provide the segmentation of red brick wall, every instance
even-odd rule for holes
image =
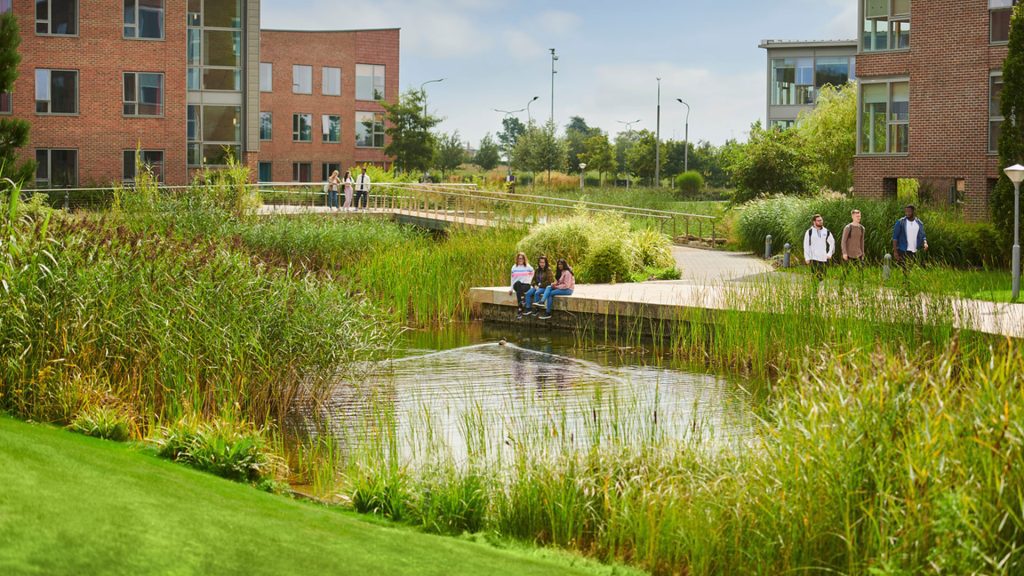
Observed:
[[[103,185],[122,179],[123,150],[137,148],[164,150],[166,180],[170,184],[186,184],[186,141],[185,2],[166,1],[165,41],[124,40],[121,2],[80,2],[78,37],[40,36],[35,34],[34,3],[29,0],[14,0],[14,12],[17,16],[22,40],[21,48],[22,60],[14,90],[13,115],[31,122],[30,142],[23,152],[24,158],[34,158],[36,148],[78,149],[79,183]],[[44,116],[35,113],[35,72],[37,68],[79,70],[79,113],[75,116]],[[122,97],[122,72],[164,72],[164,116],[160,118],[132,118],[123,116]]]
[[[887,178],[917,178],[937,188],[937,200],[944,200],[955,179],[965,179],[966,185],[964,213],[972,219],[988,218],[988,179],[998,177],[998,156],[988,153],[989,93],[989,71],[1001,68],[1007,52],[1005,46],[989,46],[989,13],[987,0],[913,0],[911,48],[909,52],[860,53],[857,60],[857,76],[862,81],[897,76],[910,77],[910,115],[909,154],[886,156],[857,155],[854,165],[855,194],[866,197],[884,197],[883,181]]]
[[[385,30],[306,32],[266,30],[261,32],[261,62],[273,64],[273,93],[260,93],[261,111],[273,113],[273,140],[261,142],[259,160],[272,163],[273,181],[283,182],[292,181],[292,163],[311,162],[314,182],[320,180],[323,163],[340,163],[342,172],[363,163],[390,164],[382,149],[356,148],[355,143],[355,111],[385,112],[378,102],[355,101],[356,64],[385,65],[385,100],[396,101],[399,94],[399,29]],[[305,143],[292,141],[292,117],[296,112],[313,114],[313,142]],[[293,94],[292,65],[313,66],[313,94]],[[321,133],[321,115],[336,114],[341,116],[341,141],[337,143],[323,143]],[[323,96],[322,67],[340,68],[342,77],[341,96]]]

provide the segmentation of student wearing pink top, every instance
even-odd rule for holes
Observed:
[[[555,275],[556,279],[555,283],[548,287],[541,300],[545,303],[546,313],[538,318],[542,320],[550,319],[553,311],[553,305],[554,297],[572,295],[575,287],[575,281],[573,272],[564,259],[559,259],[557,262]]]
[[[535,273],[533,267],[529,265],[527,256],[521,252],[516,255],[515,263],[511,270],[509,295],[516,295],[518,307],[518,312],[517,319],[521,317],[526,310],[525,296],[531,288],[531,283]]]

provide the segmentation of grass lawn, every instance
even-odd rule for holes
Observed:
[[[161,460],[125,445],[88,438],[50,427],[26,424],[0,415],[0,575],[119,574],[440,574],[532,575],[629,573],[621,568],[610,568],[551,551],[497,547],[464,539],[437,537],[369,520],[348,513],[261,492]]]

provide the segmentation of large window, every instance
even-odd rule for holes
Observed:
[[[989,138],[989,151],[994,153],[998,151],[1002,125],[1004,120],[1002,113],[1001,102],[1001,97],[1003,90],[1003,77],[1001,71],[995,71],[990,77],[990,108],[989,113],[990,117]]]
[[[293,114],[293,142],[312,142],[312,114]]]
[[[189,105],[187,109],[187,130],[188,150],[187,161],[190,166],[207,165],[219,166],[226,165],[229,153],[236,159],[240,159],[240,151],[242,115],[240,106],[202,105]]]
[[[862,39],[862,50],[867,51],[878,51],[908,49],[910,45],[910,28],[911,0],[863,0],[864,23]]]
[[[772,59],[772,105],[799,105],[814,104],[814,71],[812,58],[786,58],[784,59]]]
[[[123,113],[127,116],[163,116],[164,75],[160,73],[145,73],[125,72],[123,76]]]
[[[293,93],[300,94],[312,94],[312,67],[303,65],[293,65]]]
[[[2,92],[0,95],[0,114],[13,114],[13,94],[9,92]]]
[[[273,67],[272,63],[267,63],[261,62],[259,70],[260,74],[260,92],[272,92],[273,88]]]
[[[340,163],[322,163],[322,181],[327,182],[330,176],[334,171],[338,171],[340,176],[342,176],[340,168]]]
[[[334,96],[341,96],[341,68],[324,67],[322,70],[323,80],[323,95]]]
[[[851,59],[847,57],[818,57],[815,61],[815,88],[819,89],[826,85],[831,85],[835,87],[842,87],[851,79]]]
[[[356,146],[366,148],[384,148],[384,119],[382,113],[368,112],[356,112],[355,124],[356,128]]]
[[[44,35],[78,35],[78,0],[36,0],[36,33]]]
[[[993,43],[1003,43],[1008,42],[1009,38],[1010,24],[1013,6],[1017,4],[1019,0],[989,0],[990,18],[990,41]]]
[[[144,39],[164,39],[164,0],[124,0],[124,37],[131,39],[137,38]]]
[[[264,162],[262,161],[258,163],[258,182],[272,182],[273,180],[272,162]]]
[[[78,71],[38,69],[35,72],[35,89],[36,111],[40,114],[78,114]]]
[[[243,44],[242,25],[244,13],[241,0],[185,0],[187,35],[186,41],[187,89],[192,92],[213,92],[208,95],[189,95],[190,102],[204,102],[187,106],[187,162],[189,166],[223,166],[230,155],[237,159],[241,159],[243,118],[242,113],[243,96],[242,92]]]
[[[164,152],[160,150],[125,150],[123,154],[123,180],[126,182],[134,182],[139,167],[148,172],[159,182],[164,182]]]
[[[909,115],[910,111],[909,92],[909,82],[903,81],[871,83],[861,84],[860,152],[864,154],[888,154],[907,153],[909,149]]]
[[[356,64],[356,99],[368,101],[375,100],[383,100],[385,92],[385,66],[381,65]]]
[[[322,115],[322,141],[326,143],[338,143],[341,139],[341,117],[337,115]]]
[[[303,182],[305,183],[312,182],[312,164],[308,162],[301,163],[293,163],[293,173],[292,180],[295,182]]]
[[[78,161],[77,150],[47,149],[37,149],[36,154],[37,167],[36,178],[37,187],[47,188],[76,186],[78,182]]]
[[[272,113],[268,112],[260,112],[260,141],[268,141],[272,140]]]

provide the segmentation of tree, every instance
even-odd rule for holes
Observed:
[[[626,131],[617,134],[615,140],[615,152],[617,171],[621,173],[625,173],[629,170],[627,164],[628,156],[629,152],[639,139],[639,133],[635,131]]]
[[[737,190],[734,201],[743,202],[765,195],[773,194],[802,195],[808,191],[809,171],[811,160],[806,150],[800,134],[797,130],[764,129],[759,121],[752,126],[749,140],[733,158],[731,167]]]
[[[443,176],[449,172],[458,168],[465,161],[465,149],[457,130],[453,133],[440,136],[438,140],[437,153],[437,166],[441,171]]]
[[[1004,120],[1001,127],[999,143],[1000,169],[1017,164],[1024,164],[1024,4],[1019,4],[1013,9],[1007,57],[1003,67],[1003,87],[1000,106]],[[1004,231],[1007,236],[1012,235],[1014,220],[1014,186],[1002,172],[990,199],[994,222],[999,230]]]
[[[535,173],[545,171],[557,170],[563,168],[565,159],[565,142],[557,137],[555,124],[549,121],[543,127],[531,124],[519,139],[513,152],[513,162],[516,167]]]
[[[588,139],[601,133],[600,129],[589,127],[584,119],[578,116],[572,116],[566,127],[565,143],[566,141],[568,171],[571,173],[579,173],[578,165],[582,160],[581,156],[585,153],[585,145]]]
[[[526,133],[527,128],[519,119],[513,116],[506,116],[502,122],[503,130],[497,134],[501,150],[505,155],[506,159],[510,164],[512,162],[513,152],[520,137]]]
[[[816,108],[802,114],[796,128],[799,132],[811,155],[810,176],[815,186],[837,192],[847,193],[853,187],[853,162],[856,151],[857,84],[851,82],[841,87],[825,86],[819,91]]]
[[[30,127],[28,121],[12,118],[2,118],[0,122],[0,164],[3,168],[3,176],[15,182],[31,182],[36,169],[35,161],[29,161],[19,164],[17,150],[27,144]],[[17,69],[21,59],[19,52],[20,38],[17,21],[13,14],[9,12],[0,16],[0,93],[11,93],[18,74]]]
[[[594,170],[598,171],[603,186],[604,182],[604,175],[615,170],[617,166],[614,150],[606,135],[602,133],[593,135],[586,140],[584,144],[584,150],[580,157],[581,161],[586,162],[588,170]]]
[[[642,130],[637,133],[637,142],[630,148],[627,154],[627,170],[632,174],[644,179],[653,179],[655,174],[656,164],[656,138],[654,133],[649,130]]]
[[[403,172],[423,172],[429,168],[434,158],[436,147],[436,140],[430,131],[440,122],[438,118],[425,114],[423,109],[424,93],[418,90],[409,90],[401,96],[397,103],[382,103],[387,113],[388,126],[385,131],[390,138],[390,142],[385,149],[385,153],[394,159],[396,166]]]
[[[474,163],[484,170],[489,171],[495,168],[500,163],[500,152],[498,144],[495,142],[490,133],[488,133],[481,139],[478,150],[474,159]]]

